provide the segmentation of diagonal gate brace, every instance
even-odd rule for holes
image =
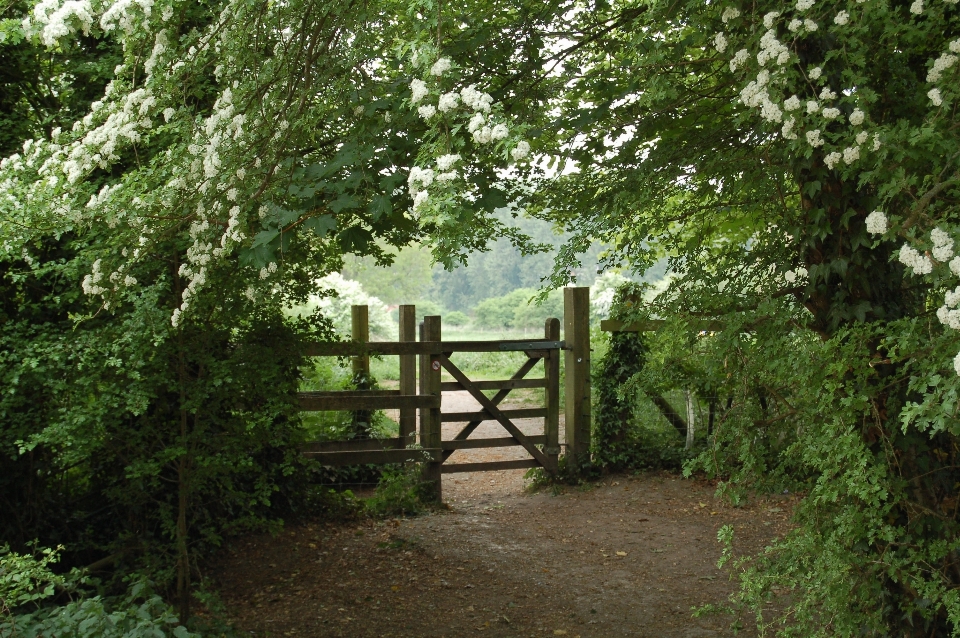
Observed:
[[[524,434],[507,418],[503,414],[494,403],[483,394],[464,373],[451,362],[445,354],[441,354],[436,358],[441,364],[481,405],[495,419],[544,467],[550,467],[548,458],[528,440]]]
[[[522,379],[532,370],[540,359],[538,358],[529,358],[511,378],[511,380]],[[455,436],[453,440],[466,440],[482,423],[482,421],[471,421]],[[495,405],[499,405],[511,392],[511,388],[504,388],[497,392],[490,400]],[[445,450],[443,456],[445,462],[454,452],[454,450]],[[450,355],[445,353],[445,357]]]

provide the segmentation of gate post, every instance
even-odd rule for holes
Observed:
[[[368,305],[352,305],[351,310],[351,325],[352,341],[360,343],[369,343]],[[369,355],[365,353],[352,358],[352,365],[353,381],[357,390],[370,390],[370,378]],[[352,420],[353,438],[368,436],[370,431],[370,422],[371,412],[366,410],[360,410],[353,413]]]
[[[546,412],[544,432],[546,438],[543,452],[550,461],[550,467],[544,468],[553,475],[558,471],[559,443],[559,378],[560,350],[549,350],[544,360],[545,394],[545,402]],[[558,318],[548,318],[545,322],[544,338],[553,341],[560,341],[560,323]]]
[[[401,395],[417,395],[416,359],[414,355],[400,355],[399,360],[399,389]],[[416,328],[415,305],[400,305],[399,310],[399,342],[416,342]],[[401,441],[401,448],[415,442],[416,422],[416,408],[401,408],[399,412],[399,437]]]
[[[565,431],[567,465],[574,473],[590,463],[591,409],[590,352],[590,332],[589,319],[590,303],[588,287],[566,287],[564,291],[564,336],[566,344],[565,357]]]
[[[421,409],[421,447],[436,449],[441,448],[441,422],[440,415],[441,411],[439,407],[433,408]],[[421,389],[421,395],[435,395],[439,397],[441,393],[441,366],[437,355],[426,355],[423,359],[425,364],[421,373],[422,384]],[[442,501],[442,454],[438,459],[429,461],[425,464],[424,473],[424,480],[429,484],[430,496],[437,501]],[[429,342],[441,342],[441,316],[424,316],[422,340]]]

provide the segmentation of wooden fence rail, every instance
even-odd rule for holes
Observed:
[[[398,342],[369,342],[367,308],[355,307],[352,312],[353,340],[348,342],[316,342],[305,345],[305,356],[351,357],[355,380],[368,378],[370,355],[400,356],[400,390],[356,390],[336,392],[299,392],[298,399],[302,411],[352,411],[356,415],[384,409],[399,409],[399,437],[313,442],[304,446],[303,453],[331,466],[417,462],[424,462],[424,476],[440,499],[441,475],[449,473],[542,467],[556,473],[561,446],[559,441],[561,357],[566,359],[567,398],[566,437],[567,452],[575,454],[572,468],[589,460],[590,395],[589,368],[589,296],[587,288],[566,289],[564,309],[566,340],[561,340],[561,325],[559,319],[547,319],[543,339],[472,341],[444,341],[441,336],[441,317],[426,317],[420,327],[420,340],[416,341],[415,308],[411,305],[400,306],[400,333]],[[474,381],[468,378],[449,358],[457,352],[525,352],[526,358],[511,379]],[[532,458],[480,463],[444,463],[457,450],[521,446]],[[544,407],[504,409],[497,407],[513,390],[544,388]],[[480,411],[441,413],[442,392],[467,391],[480,405]],[[476,439],[468,438],[483,422],[497,421],[510,436]],[[513,423],[513,419],[543,418],[543,434],[526,435]],[[452,440],[442,440],[442,423],[466,423]],[[541,378],[525,378],[542,359],[544,372]],[[443,382],[441,374],[445,369],[455,380]],[[415,447],[418,419],[419,412],[419,447]],[[497,391],[490,397],[482,391]]]

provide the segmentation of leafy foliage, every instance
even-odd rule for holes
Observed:
[[[57,550],[43,549],[38,556],[16,554],[5,547],[0,550],[0,637],[20,636],[41,638],[48,636],[71,636],[95,638],[198,638],[200,634],[190,632],[183,626],[168,605],[143,582],[134,584],[124,596],[107,598],[87,595],[81,588],[90,582],[76,570],[65,576],[53,573],[51,566],[59,560]],[[52,604],[57,591],[69,592],[74,599],[60,605]]]

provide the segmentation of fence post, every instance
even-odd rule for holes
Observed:
[[[554,473],[558,470],[559,444],[559,378],[560,350],[550,350],[544,361],[545,397],[546,414],[544,424],[545,443],[544,448],[544,453],[550,461],[550,467],[546,468],[548,472]],[[548,318],[545,323],[544,337],[549,340],[560,341],[560,323],[558,318]]]
[[[399,389],[401,395],[417,395],[416,359],[415,355],[400,355],[399,360]],[[416,342],[416,322],[414,305],[400,305],[399,310],[399,342]],[[416,422],[416,408],[401,408],[399,412],[399,435],[402,448],[415,442]]]
[[[369,343],[368,305],[352,305],[351,310],[352,341],[362,343]],[[353,381],[357,390],[370,390],[370,376],[369,355],[364,354],[352,358],[352,365]],[[361,410],[353,413],[352,422],[353,438],[358,438],[369,435],[371,412],[366,410]]]
[[[573,472],[590,463],[591,407],[590,352],[590,332],[589,319],[590,303],[588,287],[566,287],[564,291],[564,336],[566,344],[565,357],[565,427],[566,455],[568,466]]]
[[[440,408],[421,409],[421,447],[437,449],[441,447],[441,431]],[[441,365],[436,355],[425,355],[424,360],[425,364],[422,373],[423,384],[421,388],[421,394],[441,396]],[[424,471],[424,479],[429,485],[431,492],[430,496],[439,502],[442,498],[442,477],[441,473],[442,459],[441,455],[440,460],[427,462]],[[437,342],[441,341],[441,316],[425,316],[423,323],[422,341]]]

